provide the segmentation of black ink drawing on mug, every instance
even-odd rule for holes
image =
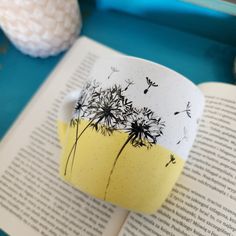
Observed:
[[[170,166],[168,165],[172,163],[172,164],[176,164],[176,159],[172,153],[170,156],[170,160],[166,163],[165,167],[166,167]]]
[[[88,84],[82,92],[80,97],[77,102],[71,122],[72,126],[76,125],[76,132],[75,141],[68,156],[66,164],[65,169],[64,175],[66,175],[69,161],[73,151],[73,155],[71,167],[71,173],[73,168],[75,155],[77,147],[78,141],[87,129],[90,127],[94,128],[98,132],[100,132],[104,135],[111,135],[114,131],[114,130],[118,129],[118,125],[124,123],[124,116],[123,112],[124,104],[128,105],[129,103],[122,94],[122,90],[121,86],[114,85],[114,86],[108,89],[103,90],[97,86],[92,86],[91,90],[91,84]],[[80,120],[85,117],[88,118],[89,122],[83,129],[79,134],[78,129]],[[96,84],[96,81],[93,83]]]
[[[94,81],[93,84],[88,84],[81,93],[81,95],[76,104],[73,116],[71,122],[71,126],[76,127],[74,143],[67,158],[64,175],[67,174],[68,163],[71,163],[71,174],[73,169],[75,155],[78,142],[81,137],[89,127],[103,135],[107,135],[111,136],[115,131],[123,131],[129,135],[121,147],[115,158],[109,175],[104,194],[104,199],[106,199],[114,170],[121,154],[127,145],[130,144],[134,147],[140,148],[145,146],[148,150],[156,143],[158,138],[163,135],[163,130],[165,126],[165,122],[159,117],[157,117],[153,111],[146,107],[140,108],[133,107],[133,102],[128,99],[123,93],[127,89],[115,84],[109,88],[104,89]],[[87,124],[79,133],[79,124],[82,118],[89,120]],[[133,81],[129,81],[128,86],[132,85]],[[73,155],[72,162],[70,159],[73,151]]]
[[[144,95],[145,93],[146,95],[152,85],[154,87],[159,87],[157,86],[159,85],[149,79],[150,78],[146,77],[146,81],[148,86],[144,91]]]
[[[108,74],[108,79],[110,79],[113,74],[119,72],[119,70],[115,67],[112,66],[110,67],[111,71],[109,75]]]
[[[97,132],[101,132],[104,135],[111,135],[116,130],[120,128],[119,125],[125,122],[124,111],[125,98],[122,94],[123,91],[121,85],[113,85],[112,87],[104,90],[101,89],[100,91],[92,94],[89,104],[85,113],[87,118],[89,119],[89,123],[84,129],[81,133],[85,131],[89,127],[93,127]]]
[[[127,91],[130,86],[135,84],[134,83],[134,82],[129,79],[128,79],[124,81],[128,84],[127,85],[123,91]]]
[[[189,118],[191,118],[191,104],[189,101],[186,106],[186,109],[184,110],[175,112],[174,115],[177,115],[181,113],[186,113]]]
[[[124,124],[125,122],[124,118],[129,114],[128,109],[130,106],[131,102],[121,94],[125,90],[119,85],[114,85],[110,88],[104,90],[98,87],[96,81],[95,81],[93,82],[96,86],[93,85],[91,90],[91,85],[88,84],[82,92],[80,97],[77,101],[73,116],[71,120],[71,125],[73,126],[77,125],[76,128],[76,134],[75,141],[68,156],[65,169],[64,176],[67,172],[67,168],[71,155],[74,149],[72,161],[71,172],[73,167],[74,162],[74,158],[78,141],[87,129],[90,127],[94,128],[97,132],[101,132],[101,134],[106,135],[112,135],[113,132],[118,129],[120,125]],[[82,131],[78,134],[78,126],[80,119],[86,117],[90,122],[84,127]],[[85,108],[82,110],[81,108]]]
[[[126,123],[124,129],[125,132],[128,133],[128,137],[120,149],[113,163],[109,176],[105,191],[104,200],[106,200],[107,195],[109,187],[111,182],[112,176],[118,160],[125,147],[130,143],[134,147],[142,147],[151,148],[153,144],[157,144],[157,138],[164,134],[162,131],[165,125],[161,118],[156,118],[153,111],[146,107],[139,109],[132,107],[128,108],[131,109],[129,114],[126,118]]]
[[[183,137],[176,143],[177,145],[181,143],[181,142],[185,140],[186,141],[188,141],[187,130],[185,126],[183,132]]]
[[[75,141],[71,149],[67,159],[65,168],[64,175],[66,175],[67,174],[68,164],[70,160],[72,153],[73,152],[72,162],[71,167],[71,172],[72,170],[72,169],[76,152],[79,135],[78,131],[79,129],[79,124],[82,118],[87,106],[86,102],[86,98],[87,100],[89,94],[93,93],[99,86],[100,85],[98,82],[94,81],[91,83],[89,82],[85,84],[84,88],[81,91],[81,93],[76,103],[71,121],[70,122],[70,126],[73,127],[77,126],[76,127]]]

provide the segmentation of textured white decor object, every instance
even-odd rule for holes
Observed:
[[[81,21],[80,12],[77,0],[0,0],[0,25],[2,29],[14,45],[21,51],[26,54],[36,57],[46,57],[51,55],[55,55],[65,50],[74,42],[80,31],[81,27]]]

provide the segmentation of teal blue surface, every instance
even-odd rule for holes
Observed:
[[[236,17],[222,12],[210,9],[194,4],[185,2],[181,0],[118,0],[97,0],[97,6],[101,9],[112,9],[125,12],[154,22],[163,25],[204,37],[227,44],[236,45]],[[216,4],[216,0],[201,0],[201,3],[209,4],[210,1],[212,6]],[[223,6],[230,5],[222,1],[221,8],[223,11]],[[200,0],[193,0],[196,2],[200,2]],[[234,11],[236,7],[234,3]]]
[[[9,236],[7,234],[0,229],[0,236]]]
[[[197,4],[202,6],[209,7],[211,9],[219,10],[219,11],[227,13],[227,14],[236,15],[236,4],[232,2],[223,0],[213,0],[215,1],[209,0],[183,0],[185,1]]]
[[[233,61],[236,51],[234,42],[235,32],[230,32],[227,27],[223,27],[219,20],[215,20],[213,25],[213,18],[210,18],[211,23],[215,28],[220,27],[222,36],[227,35],[231,41],[220,40],[217,35],[211,34],[209,35],[199,34],[193,28],[193,31],[178,27],[175,30],[174,23],[170,25],[171,19],[165,22],[164,12],[160,21],[154,17],[151,21],[149,18],[130,15],[123,12],[115,11],[105,11],[96,9],[92,1],[80,1],[83,15],[83,30],[82,34],[92,38],[108,46],[127,54],[140,57],[151,60],[169,67],[181,73],[196,83],[211,81],[218,81],[234,83],[234,79],[232,73]],[[0,110],[0,138],[4,135],[14,121],[38,88],[61,58],[63,55],[58,56],[45,59],[37,59],[26,56],[19,52],[0,32],[0,99],[1,103]],[[176,16],[180,16],[179,21],[184,20],[186,14],[179,10]],[[200,21],[199,26],[204,28],[207,23]],[[193,14],[191,19],[197,21]],[[182,26],[189,22],[181,22]],[[168,8],[165,13],[168,17]],[[6,47],[6,52],[1,49]],[[173,22],[177,19],[173,17]],[[172,9],[171,14],[173,13],[174,9]]]
[[[4,36],[0,30],[0,48],[4,48],[5,52],[0,52],[0,99],[1,103],[0,110],[0,136],[1,138],[6,131],[13,122],[25,105],[27,103],[51,70],[57,63],[60,58],[60,56],[48,58],[49,59],[38,59],[32,58],[23,54],[16,49]]]

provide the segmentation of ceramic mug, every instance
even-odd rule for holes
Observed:
[[[203,112],[204,99],[200,90],[190,81],[176,72],[164,66],[140,59],[122,56],[97,60],[91,74],[91,78],[81,90],[71,94],[64,103],[62,110],[62,115],[59,120],[59,131],[63,145],[60,167],[60,176],[66,181],[86,193],[124,208],[138,212],[147,213],[153,213],[159,208],[168,195],[180,174],[194,140],[197,127],[197,121]]]

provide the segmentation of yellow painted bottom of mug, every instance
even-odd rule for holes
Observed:
[[[61,160],[60,170],[60,174],[63,179],[84,192],[103,200],[107,201],[127,209],[144,213],[154,213],[161,205],[167,197],[178,177],[184,165],[184,160],[175,154],[174,155],[176,164],[170,163],[166,168],[166,164],[170,161],[170,155],[174,153],[159,145],[153,145],[149,150],[145,147],[133,147],[129,142],[125,147],[122,152],[117,161],[110,179],[109,189],[107,186],[108,180],[115,160],[122,146],[128,138],[128,134],[123,132],[115,132],[110,136],[105,136],[90,127],[82,134],[78,141],[74,161],[73,158],[73,150],[69,158],[69,156],[75,141],[76,128],[69,127],[65,139],[60,131],[59,133],[61,140],[65,140]],[[79,134],[89,122],[81,121],[79,125]],[[59,122],[59,131],[64,130],[66,125],[62,122]]]

